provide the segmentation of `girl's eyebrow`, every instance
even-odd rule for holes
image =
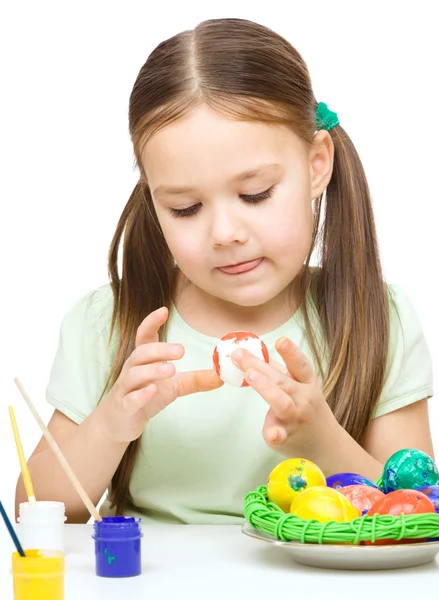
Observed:
[[[276,163],[270,163],[261,165],[253,169],[245,171],[233,177],[230,181],[245,181],[272,171],[280,171],[282,168],[280,164]],[[176,187],[160,185],[153,190],[153,195],[156,197],[167,195],[175,195],[189,193],[196,191],[194,188],[188,187]]]

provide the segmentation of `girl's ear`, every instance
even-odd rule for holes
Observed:
[[[324,130],[320,130],[315,135],[309,156],[310,162],[311,188],[311,195],[312,199],[320,197],[331,179],[333,169],[334,145],[330,134]]]

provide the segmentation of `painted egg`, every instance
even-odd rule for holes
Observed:
[[[349,521],[360,516],[360,512],[351,503],[346,497],[337,490],[323,486],[315,486],[305,490],[295,498],[291,505],[290,510],[291,513],[303,519],[308,520],[314,519],[322,523],[330,521]]]
[[[249,385],[245,380],[243,371],[232,362],[231,355],[235,349],[242,348],[268,363],[269,361],[269,356],[267,348],[264,342],[257,336],[251,332],[241,331],[230,333],[221,338],[214,350],[213,355],[213,363],[214,369],[220,378],[227,384],[237,387],[244,387]]]
[[[349,485],[349,486],[338,488],[338,491],[346,497],[351,503],[356,508],[363,514],[369,510],[375,502],[384,496],[384,493],[380,490],[368,485]]]
[[[342,473],[337,473],[327,478],[326,483],[327,486],[336,489],[352,485],[366,485],[379,490],[380,488],[373,482],[360,474],[348,472],[340,472]]]
[[[284,461],[277,465],[272,471],[269,476],[267,486],[267,496],[269,500],[278,506],[285,512],[289,512],[292,503],[296,496],[311,486],[325,486],[325,476],[318,466],[306,459],[300,458],[292,458]]]
[[[439,473],[436,465],[430,456],[424,452],[416,449],[409,448],[397,451],[387,461],[384,466],[382,479],[383,483],[383,489],[386,494],[392,491],[400,489],[415,489],[425,486],[430,486],[439,484]]]
[[[394,490],[375,502],[367,514],[371,516],[376,514],[381,515],[389,515],[398,516],[402,514],[408,515],[413,514],[434,513],[435,509],[434,505],[425,494],[416,490],[408,489]],[[403,539],[399,540],[389,539],[375,540],[375,545],[410,543],[417,543],[425,541],[425,539]],[[372,542],[365,541],[365,545],[372,545]]]
[[[418,488],[418,490],[425,494],[430,500],[434,506],[436,513],[439,513],[439,485],[435,485],[431,486]],[[434,538],[428,538],[427,541],[439,541],[439,537]]]
[[[436,513],[439,513],[439,485],[434,485],[430,486],[424,486],[416,489],[426,495],[432,503],[434,505]]]

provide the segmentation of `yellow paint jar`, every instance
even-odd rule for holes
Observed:
[[[43,551],[31,549],[25,551],[27,557],[21,557],[16,551],[12,556],[12,568],[14,595],[14,600],[64,600],[64,553],[60,551]]]

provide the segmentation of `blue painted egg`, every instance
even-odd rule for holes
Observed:
[[[327,486],[336,489],[352,485],[366,485],[370,486],[379,490],[380,489],[375,483],[363,476],[359,474],[347,472],[337,473],[327,478],[326,481]]]
[[[436,513],[439,513],[439,485],[432,485],[430,486],[425,486],[417,488],[417,490],[423,492],[430,500],[433,504],[435,508]]]

